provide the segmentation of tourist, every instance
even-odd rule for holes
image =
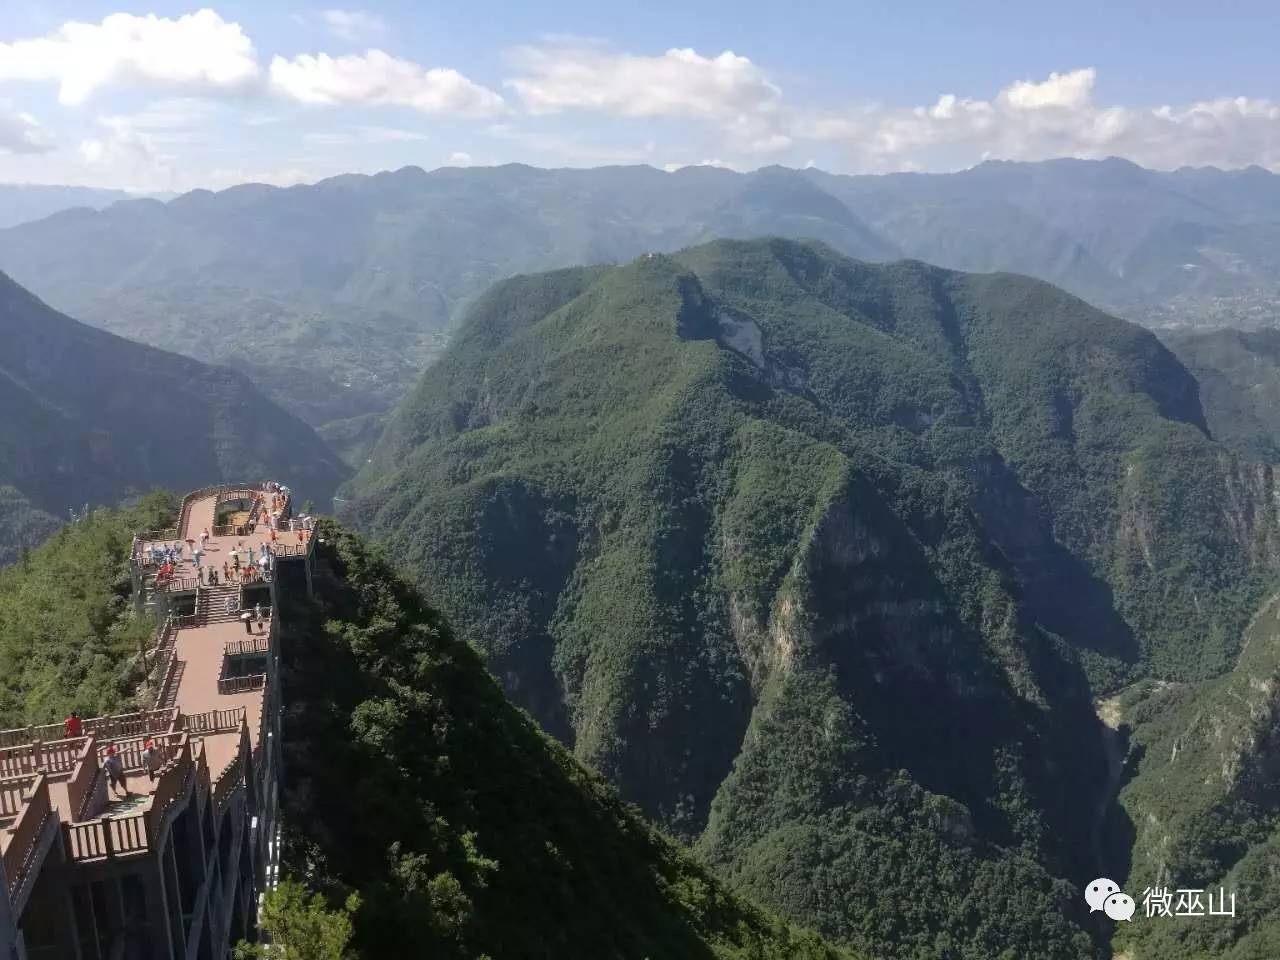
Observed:
[[[259,632],[264,632],[265,628],[265,618],[263,608],[261,603],[255,604],[255,615],[259,630]]]
[[[108,790],[111,791],[113,787],[118,787],[126,800],[130,795],[128,788],[122,760],[114,743],[106,748],[106,755],[102,766],[108,778]]]
[[[78,738],[82,736],[83,732],[83,724],[81,719],[78,715],[77,711],[72,710],[64,723],[64,733],[66,738]]]
[[[147,739],[143,755],[143,764],[150,782],[154,782],[163,763],[163,758],[153,739]]]
[[[204,528],[201,534],[200,539],[201,548],[205,549],[210,538],[210,533],[208,528]]]
[[[223,583],[231,583],[231,577],[229,565],[227,561],[224,561],[222,568]]]
[[[252,614],[248,611],[241,614],[241,621],[243,622],[246,634],[252,634]]]

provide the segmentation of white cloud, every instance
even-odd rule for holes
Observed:
[[[224,21],[216,11],[205,9],[174,19],[118,13],[107,16],[98,24],[72,21],[64,24],[50,36],[0,43],[0,80],[49,81],[59,84],[59,101],[69,105],[84,103],[97,89],[111,84],[134,82],[208,92],[242,90],[256,83],[260,70],[252,43],[237,23]]]
[[[446,160],[446,166],[462,167],[474,165],[474,159],[471,154],[463,151],[456,151],[449,154]]]
[[[425,69],[417,64],[393,57],[375,48],[363,54],[334,57],[327,54],[303,54],[288,60],[277,55],[270,64],[270,85],[278,95],[304,103],[328,105],[349,104],[406,106],[430,114],[480,116],[500,114],[506,107],[498,94],[469,80],[455,70],[443,68]]]
[[[18,154],[36,154],[49,152],[56,146],[52,137],[30,113],[11,110],[8,105],[0,104],[0,152]]]
[[[1189,165],[1243,166],[1254,163],[1280,171],[1280,101],[1228,97],[1154,109],[1097,103],[1093,94],[1097,71],[1087,68],[1052,74],[1042,82],[1020,80],[1000,89],[992,100],[962,98],[946,93],[930,106],[899,108],[863,106],[847,111],[810,115],[797,122],[796,137],[843,142],[848,146],[856,168],[883,170],[955,168],[989,158],[1033,161],[1063,156],[1097,159],[1117,155],[1156,169]]]
[[[1048,107],[1061,107],[1077,109],[1089,105],[1097,71],[1093,68],[1084,68],[1061,74],[1052,71],[1047,80],[1040,82],[1018,81],[1000,91],[999,98],[1013,108],[1022,109],[1036,109]]]
[[[362,10],[327,9],[319,12],[318,18],[332,34],[340,39],[352,42],[383,36],[387,30],[386,23],[378,15]]]
[[[672,48],[657,57],[620,53],[600,43],[570,38],[542,45],[519,47],[511,56],[519,75],[507,81],[532,114],[549,114],[571,109],[590,109],[631,117],[683,116],[712,119],[725,124],[752,127],[778,109],[782,93],[751,60],[727,50],[712,58],[687,48]]]

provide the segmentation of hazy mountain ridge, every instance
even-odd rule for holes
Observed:
[[[876,266],[844,260],[822,246],[777,242],[713,244],[612,269],[569,270],[500,283],[476,303],[451,346],[402,405],[358,481],[355,514],[413,568],[517,701],[656,818],[690,838],[733,883],[786,914],[869,953],[906,957],[1082,957],[1104,948],[1080,911],[1078,887],[1106,864],[1145,857],[1171,834],[1145,834],[1136,848],[1124,824],[1147,816],[1141,793],[1113,812],[1100,848],[1097,804],[1108,795],[1108,756],[1091,698],[1140,677],[1172,679],[1193,688],[1232,668],[1249,618],[1280,577],[1275,479],[1268,469],[1212,439],[1193,376],[1153,336],[1041,283],[1009,275],[965,276],[910,262]],[[1170,828],[1179,843],[1202,822],[1194,817]],[[1019,908],[988,894],[1018,889]],[[1137,753],[1130,775],[1147,775]]]
[[[309,426],[274,406],[241,374],[122,339],[57,313],[7,277],[0,275],[0,334],[5,344],[0,364],[0,483],[14,488],[42,512],[65,518],[67,508],[115,503],[125,496],[167,484],[191,490],[221,479],[241,479],[272,475],[296,476],[298,493],[324,505],[347,471]]]
[[[243,185],[216,193],[194,191],[168,202],[129,200],[102,211],[74,210],[0,232],[0,268],[70,314],[151,345],[227,363],[246,352],[250,374],[267,394],[316,426],[385,412],[403,395],[473,300],[494,281],[510,275],[579,264],[626,261],[646,251],[669,251],[719,236],[745,238],[766,234],[823,239],[845,254],[867,259],[913,257],[959,269],[1016,271],[1039,277],[1134,318],[1158,324],[1273,323],[1280,296],[1280,178],[1261,170],[1152,172],[1121,161],[1063,161],[1034,164],[992,163],[955,174],[852,176],[770,168],[746,175],[702,166],[666,173],[647,167],[545,170],[520,165],[431,171],[411,167],[372,176],[348,175],[297,188]],[[357,459],[368,443],[358,430],[347,456]],[[335,440],[353,431],[336,427]]]
[[[0,229],[41,219],[71,208],[103,209],[118,201],[130,199],[132,195],[120,190],[73,186],[19,184],[0,184]]]

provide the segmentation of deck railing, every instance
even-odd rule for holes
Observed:
[[[150,836],[159,838],[164,818],[170,807],[179,802],[185,795],[194,770],[189,734],[184,732],[176,743],[172,745],[172,755],[161,769],[152,797],[152,803],[150,811],[151,825]]]
[[[245,723],[245,709],[241,707],[210,711],[203,713],[183,716],[183,729],[194,735],[200,735],[232,731],[240,728]]]
[[[236,754],[213,780],[213,799],[216,813],[221,813],[226,802],[244,777],[246,760],[248,755],[249,741],[247,726],[242,724],[240,744]]]
[[[248,640],[239,640],[226,642],[224,649],[224,657],[228,658],[240,656],[262,655],[268,652],[270,641],[269,635],[260,635]]]
[[[219,695],[230,695],[242,693],[264,688],[266,679],[265,674],[255,674],[243,676],[220,678],[217,685]]]
[[[35,856],[41,834],[53,812],[46,777],[42,774],[35,778],[23,799],[23,805],[9,829],[8,842],[3,851],[4,871],[8,881],[7,897],[13,899],[23,882]]]
[[[107,818],[63,825],[67,856],[73,862],[111,858],[145,851],[150,847],[149,820],[147,811],[127,817]]]
[[[22,776],[42,772],[56,775],[70,772],[77,762],[87,738],[82,737],[48,742],[37,741],[0,751],[0,777]]]
[[[90,736],[85,739],[66,787],[68,798],[69,813],[71,817],[78,819],[84,815],[101,770],[97,748],[97,742],[95,736]]]
[[[173,593],[195,591],[199,584],[199,577],[194,576],[190,577],[171,577],[162,581],[157,581],[156,588],[158,592]]]
[[[150,732],[161,732],[167,730],[172,723],[176,713],[173,709],[161,710],[149,710],[119,715],[86,719],[82,721],[84,733],[108,737],[117,736],[121,737],[139,735]],[[37,740],[48,742],[65,739],[65,724],[57,723],[0,731],[0,749],[30,744]]]
[[[289,558],[301,556],[305,556],[309,551],[312,543],[312,538],[308,537],[304,542],[291,544],[278,541],[272,546],[272,551],[277,558]]]
[[[0,819],[6,820],[18,816],[25,804],[25,798],[40,775],[35,773],[0,778]]]

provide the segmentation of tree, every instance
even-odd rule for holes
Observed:
[[[353,893],[340,910],[329,910],[322,895],[309,893],[301,883],[293,880],[286,880],[264,897],[260,927],[266,944],[239,943],[235,952],[236,960],[347,960],[352,955],[347,951],[353,933],[352,916],[359,907],[359,896]]]

